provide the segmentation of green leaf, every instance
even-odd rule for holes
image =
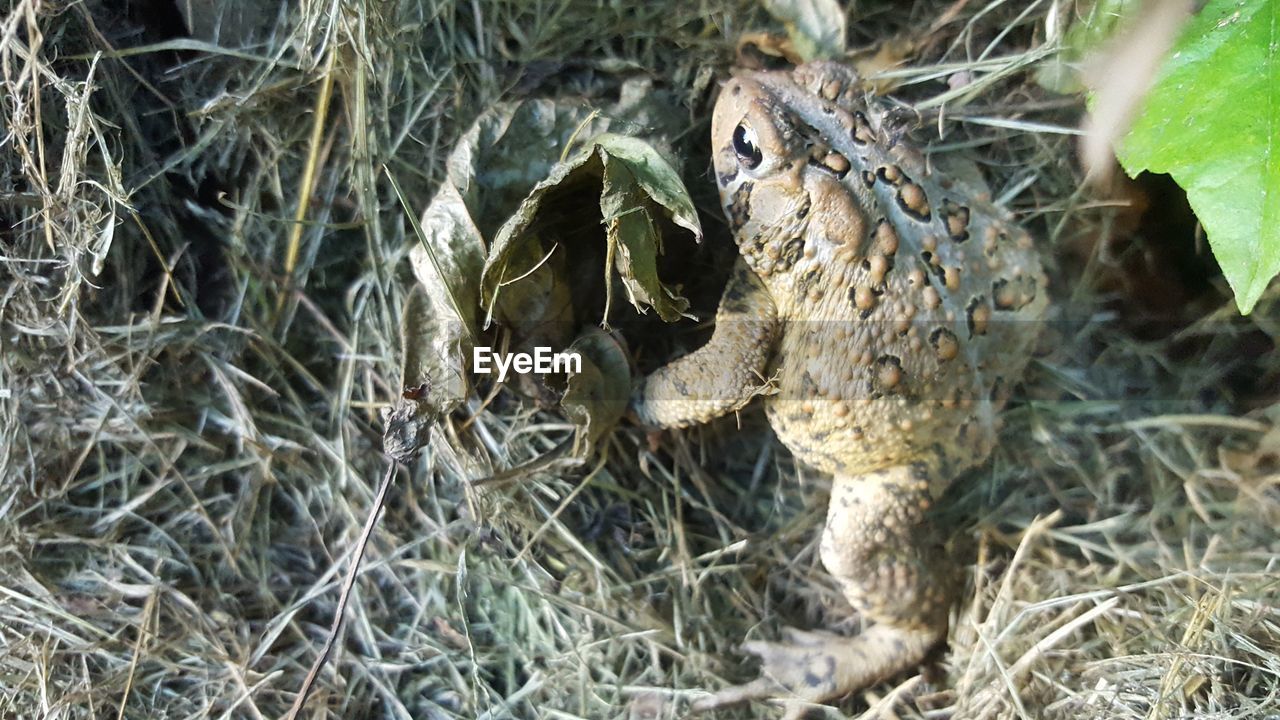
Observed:
[[[593,142],[605,153],[605,193],[609,192],[610,168],[625,169],[633,178],[643,192],[667,210],[676,224],[688,230],[697,238],[701,239],[701,227],[691,199],[678,173],[652,145],[641,139],[606,132],[596,137]],[[606,201],[602,194],[602,208]]]
[[[1280,0],[1213,0],[1191,21],[1166,61],[1147,99],[1144,110],[1117,154],[1130,176],[1146,170],[1170,174],[1185,190],[1243,314],[1250,312],[1272,278],[1280,271]]]
[[[658,275],[657,259],[662,253],[662,235],[653,215],[651,201],[667,209],[673,222],[700,237],[700,225],[691,201],[678,175],[650,146],[636,139],[617,135],[601,135],[596,140],[603,162],[603,179],[600,197],[600,208],[614,262],[631,304],[637,308],[652,307],[667,322],[678,320],[689,304],[662,283]]]

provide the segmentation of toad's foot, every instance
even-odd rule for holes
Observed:
[[[753,682],[724,689],[693,704],[691,711],[702,712],[753,700],[774,699],[785,707],[784,720],[798,720],[812,707],[835,699],[918,665],[929,650],[941,638],[938,630],[921,627],[905,628],[876,624],[860,635],[850,638],[823,632],[809,632],[790,629],[784,632],[785,643],[754,641],[743,644],[743,650],[761,658],[761,677]]]
[[[792,720],[802,717],[809,706],[841,697],[918,665],[933,645],[945,637],[951,584],[947,557],[935,547],[933,528],[924,516],[932,504],[930,478],[934,476],[928,464],[918,463],[858,474],[835,476],[820,551],[824,565],[839,583],[852,606],[875,624],[858,636],[849,639],[825,633],[791,631],[784,637],[785,643],[751,642],[743,649],[762,658],[761,679],[747,685],[726,689],[693,706],[697,711],[754,699],[778,698],[786,708],[785,719]]]

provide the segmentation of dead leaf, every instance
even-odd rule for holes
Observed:
[[[579,455],[588,453],[598,439],[614,428],[626,411],[630,392],[630,368],[626,353],[613,336],[597,327],[591,327],[570,346],[569,351],[581,356],[581,372],[570,376],[561,405],[565,413],[579,428],[576,449]]]
[[[592,274],[598,278],[617,270],[633,306],[641,313],[651,307],[667,322],[680,318],[688,302],[657,278],[656,257],[662,250],[660,222],[664,220],[689,231],[696,241],[701,239],[701,228],[691,200],[675,168],[652,146],[640,139],[613,134],[601,134],[575,156],[553,168],[547,178],[538,183],[499,231],[482,273],[482,291],[487,307],[519,308],[519,314],[499,318],[512,325],[544,324],[550,315],[537,315],[530,309],[541,307],[540,297],[529,297],[530,287],[540,288],[544,282],[537,277],[558,251],[565,254],[585,223],[604,222],[604,257],[612,261],[597,269],[576,264],[570,275]],[[572,253],[575,263],[590,249],[577,245]],[[499,304],[495,301],[504,294],[515,294]],[[559,315],[557,308],[545,308],[544,312]]]
[[[467,386],[467,372],[463,364],[465,356],[461,348],[462,333],[458,329],[441,326],[457,320],[446,313],[437,311],[424,287],[416,286],[411,289],[402,312],[401,321],[402,374],[401,387],[406,389],[382,415],[384,428],[383,451],[400,461],[407,461],[426,443],[430,427],[464,397]]]
[[[782,22],[797,52],[805,61],[817,59],[838,59],[844,54],[846,47],[846,13],[836,0],[762,0],[763,7],[776,19]]]
[[[402,387],[411,388],[387,414],[386,448],[395,455],[411,455],[425,438],[431,424],[458,405],[468,392],[468,363],[476,339],[494,317],[510,332],[512,352],[543,345],[557,352],[576,335],[584,313],[574,308],[604,307],[604,291],[595,305],[580,289],[591,283],[602,289],[607,273],[617,271],[628,296],[640,311],[654,306],[663,318],[676,319],[688,304],[657,279],[655,258],[662,248],[662,233],[681,227],[701,239],[697,215],[675,168],[663,157],[670,137],[683,125],[672,104],[647,81],[627,81],[607,114],[595,111],[580,100],[558,101],[543,99],[501,104],[480,116],[447,158],[445,179],[421,217],[419,239],[409,253],[418,286],[409,296],[402,317]],[[592,428],[606,427],[617,420],[601,406],[582,404],[578,411]],[[611,127],[646,135],[652,142],[604,132]],[[559,399],[559,389],[540,386],[543,403]],[[582,396],[586,379],[578,379],[576,392]]]
[[[915,40],[905,37],[887,39],[879,43],[874,52],[870,54],[865,54],[855,59],[853,63],[858,75],[864,79],[871,90],[878,95],[885,95],[897,88],[901,82],[901,78],[877,78],[880,74],[903,66],[913,55],[917,48]]]
[[[764,32],[743,33],[737,42],[735,64],[739,67],[752,70],[768,70],[774,63],[769,59],[779,58],[792,65],[800,65],[805,61],[790,38],[784,34]]]

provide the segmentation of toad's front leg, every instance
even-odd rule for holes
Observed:
[[[683,427],[708,421],[743,407],[754,397],[766,391],[765,370],[780,327],[776,306],[758,276],[739,258],[736,262],[723,292],[712,337],[707,344],[655,371],[640,384],[632,399],[632,409],[640,423],[654,427]]]
[[[835,477],[821,547],[822,562],[841,585],[847,600],[867,618],[876,623],[860,635],[850,638],[824,633],[789,631],[783,643],[750,642],[743,649],[762,659],[761,678],[755,682],[725,689],[693,705],[695,712],[755,699],[776,698],[786,706],[786,719],[801,718],[809,704],[831,701],[918,665],[933,646],[945,637],[951,584],[948,564],[924,518],[931,504],[929,467],[921,463],[852,476]]]

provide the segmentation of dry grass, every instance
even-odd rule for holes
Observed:
[[[326,635],[341,580],[382,470],[377,409],[396,395],[397,321],[408,286],[406,221],[381,169],[425,203],[453,139],[480,109],[543,72],[569,90],[591,89],[602,76],[645,72],[686,92],[695,130],[684,141],[696,170],[709,97],[697,81],[728,66],[735,36],[766,21],[746,0],[618,5],[567,0],[302,4],[278,17],[244,12],[213,33],[203,19],[195,42],[175,43],[166,3],[120,8],[15,0],[0,24],[0,468],[0,718],[281,718]],[[917,1],[909,14],[865,1],[854,44],[896,33],[929,34],[901,97],[937,97],[930,66],[989,66],[947,106],[948,140],[980,147],[1000,195],[1057,251],[1060,308],[992,460],[957,483],[952,522],[968,581],[946,652],[928,674],[848,700],[843,711],[867,717],[999,717],[1250,718],[1280,715],[1278,395],[1280,298],[1273,291],[1248,320],[1235,317],[1220,292],[1172,305],[1159,333],[1111,305],[1102,279],[1133,257],[1109,257],[1098,238],[1127,231],[1108,206],[1077,190],[1071,137],[1042,127],[1074,124],[1079,104],[1038,91],[1024,72],[1052,50],[1042,32],[1050,3]],[[637,429],[621,428],[586,462],[558,462],[498,488],[472,488],[467,482],[539,458],[572,432],[567,423],[504,392],[482,409],[489,387],[439,428],[416,466],[402,470],[370,544],[344,630],[305,717],[488,718],[676,717],[684,698],[751,674],[734,649],[743,636],[771,636],[781,624],[856,629],[857,622],[821,571],[814,545],[826,481],[791,462],[756,412],[662,439],[656,451]]]

